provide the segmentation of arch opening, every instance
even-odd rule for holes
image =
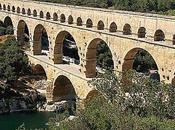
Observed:
[[[104,30],[104,25],[103,21],[100,20],[97,25],[97,29],[100,30]]]
[[[17,13],[20,13],[20,7],[17,7]]]
[[[115,22],[112,22],[110,25],[109,31],[112,32],[117,32],[117,26]]]
[[[33,54],[35,55],[39,55],[43,54],[44,55],[48,55],[49,51],[49,41],[48,36],[46,30],[43,25],[40,24],[36,26],[34,31],[33,42]]]
[[[37,11],[35,10],[33,10],[33,16],[36,17],[37,17]]]
[[[2,5],[0,3],[0,10],[2,10]]]
[[[41,77],[38,79],[42,79],[47,80],[47,77],[46,72],[43,67],[39,64],[35,65],[32,67],[32,71],[33,75]]]
[[[57,13],[54,13],[53,16],[53,21],[58,21],[58,17]]]
[[[12,6],[12,12],[15,12],[15,8],[16,7]]]
[[[10,11],[10,5],[8,5],[7,8],[8,11]]]
[[[30,17],[31,14],[31,10],[32,9],[28,8],[27,13]]]
[[[73,24],[73,17],[70,15],[68,18],[68,24]]]
[[[175,76],[172,80],[172,84],[174,88],[175,86]]]
[[[6,10],[6,7],[4,3],[3,8],[3,10]]]
[[[22,14],[26,14],[24,7],[23,9],[22,7]]]
[[[6,29],[6,34],[13,35],[14,33],[13,25],[12,20],[8,15],[6,18],[5,16],[4,22],[4,26]]]
[[[91,19],[89,18],[86,22],[86,27],[88,28],[92,28],[93,27],[93,23]]]
[[[157,30],[156,31],[154,35],[154,41],[165,41],[165,35],[163,31],[159,29]]]
[[[65,76],[61,75],[62,76],[58,76],[56,80],[55,80],[53,92],[53,100],[54,102],[65,101],[71,101],[76,102],[76,96],[77,98],[75,90],[70,80]]]
[[[51,16],[49,12],[47,12],[46,15],[46,19],[49,20],[51,19]]]
[[[80,60],[78,52],[78,48],[76,44],[76,42],[73,37],[70,33],[66,31],[63,31],[59,33],[56,38],[54,50],[54,63],[56,64],[60,63],[64,62],[62,63],[66,63],[70,64],[68,63],[79,64],[80,62]]]
[[[82,20],[79,16],[77,19],[77,26],[82,26]]]
[[[140,27],[138,31],[138,38],[145,38],[146,34],[146,29],[144,27]]]
[[[129,24],[125,24],[123,28],[123,35],[131,35],[132,31],[131,30],[131,26]]]
[[[106,42],[101,39],[97,39],[99,38],[92,40],[88,46],[86,54],[86,67],[85,65],[86,70],[85,75],[86,73],[86,77],[90,78],[95,77],[97,73],[104,73],[104,70],[113,70],[114,66],[114,63],[112,53],[109,47]]]
[[[21,20],[20,20],[17,27],[17,39],[23,49],[29,49],[30,47],[30,42],[29,44],[30,40],[29,42],[30,39],[29,34],[29,30],[27,25],[25,21]]]
[[[65,15],[63,14],[61,14],[60,17],[60,22],[63,23],[66,21]]]
[[[40,18],[44,18],[44,14],[43,11],[40,11]]]
[[[124,73],[131,69],[135,70],[139,73],[141,73],[145,75],[145,76],[149,76],[151,78],[149,79],[160,81],[160,78],[158,67],[155,61],[151,55],[150,53],[143,49],[139,48],[133,48],[135,49],[131,49],[126,55],[124,59],[124,62],[122,66],[122,70]]]
[[[173,36],[173,40],[172,41],[173,45],[175,45],[175,33]]]

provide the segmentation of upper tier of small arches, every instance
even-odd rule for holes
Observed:
[[[101,20],[100,19],[95,27],[93,23],[93,22],[89,17],[84,23],[81,17],[78,17],[75,21],[72,15],[69,15],[66,20],[66,18],[65,14],[62,14],[58,15],[55,11],[52,15],[50,12],[47,12],[45,15],[43,11],[36,12],[38,11],[36,9],[32,10],[29,8],[27,9],[13,6],[11,7],[10,5],[0,4],[0,10],[2,10],[20,14],[25,15],[42,18],[43,19],[57,21],[61,21],[59,22],[63,23],[67,22],[69,24],[76,24],[77,26],[81,26],[85,25],[86,28],[95,28],[100,31],[107,30],[111,33],[120,32],[124,35],[137,35],[139,39],[140,38],[142,38],[151,37],[146,35],[146,29],[147,28],[143,27],[138,28],[138,32],[137,33],[133,33],[132,30],[132,28],[129,23],[127,23],[123,26],[123,30],[118,30],[116,22],[114,21],[110,23],[109,27],[106,27],[103,21]],[[154,38],[154,41],[165,41],[165,33],[160,29],[159,29],[155,31],[154,36],[150,36]],[[174,46],[175,44],[175,35],[172,36],[172,42]]]

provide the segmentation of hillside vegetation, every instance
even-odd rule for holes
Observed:
[[[144,12],[152,12],[157,13],[155,12],[161,13],[168,14],[172,15],[175,14],[174,12],[175,6],[175,0],[36,0],[39,1],[48,2],[59,3],[71,5],[86,6],[90,7],[105,8],[109,8],[121,10],[135,11]]]

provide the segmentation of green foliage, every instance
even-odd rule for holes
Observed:
[[[30,68],[29,70],[28,59],[26,55],[25,55],[23,51],[22,52],[19,46],[18,47],[18,42],[14,39],[9,39],[11,40],[7,40],[4,44],[0,46],[0,78],[1,80],[5,80],[10,83],[11,82],[13,82],[17,80],[19,76],[23,75],[24,73],[29,72]]]
[[[151,80],[149,78],[134,71],[129,71],[124,77],[128,78],[132,83],[127,85],[131,88],[130,89],[127,94],[123,89],[126,84],[123,84],[123,75],[115,76],[117,75],[111,72],[106,72],[105,74],[101,74],[96,78],[91,81],[90,80],[90,84],[96,87],[102,95],[95,96],[85,104],[85,108],[74,120],[70,121],[63,119],[57,117],[58,121],[60,125],[56,127],[52,124],[52,129],[63,130],[77,130],[81,129],[86,130],[174,130],[175,126],[175,121],[174,123],[175,115],[175,89],[173,86]]]
[[[6,31],[6,28],[1,26],[0,27],[0,36],[5,35]]]
[[[13,35],[14,33],[13,27],[12,26],[8,26],[6,29],[6,32],[4,32],[8,35]]]
[[[59,3],[71,5],[85,6],[94,7],[103,8],[107,8],[112,6],[116,9],[127,10],[133,11],[150,12],[165,12],[169,10],[174,10],[175,8],[175,1],[173,0],[36,0],[38,1],[51,2],[55,3]]]

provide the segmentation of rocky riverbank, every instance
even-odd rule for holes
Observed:
[[[45,102],[45,97],[44,97],[39,93],[37,91],[33,91],[33,90],[28,93],[29,94],[23,95],[19,95],[21,94],[8,98],[1,98],[0,101],[0,114],[13,112],[26,111],[32,111],[37,110],[37,105]]]

